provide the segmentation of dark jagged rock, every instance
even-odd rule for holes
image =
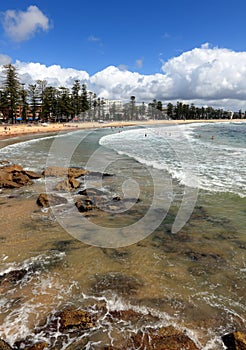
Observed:
[[[197,252],[189,251],[185,253],[189,258],[193,261],[208,260],[217,261],[221,260],[221,257],[219,255],[212,253],[203,253]]]
[[[7,284],[15,284],[19,281],[27,274],[27,270],[25,269],[21,269],[19,270],[14,270],[4,274],[0,276],[0,286]]]
[[[227,350],[246,350],[246,336],[244,333],[237,331],[235,332],[229,333],[223,336],[222,335],[222,340],[225,345],[227,348]]]
[[[101,196],[105,194],[104,192],[95,188],[88,188],[84,189],[78,192],[78,194],[91,197],[97,196]]]
[[[87,212],[97,208],[93,201],[88,197],[84,198],[75,202],[76,207],[78,208],[79,212]]]
[[[53,194],[41,193],[38,198],[37,200],[37,204],[42,207],[47,207],[56,205],[65,204],[67,203],[67,199],[63,197],[59,196],[55,194]]]

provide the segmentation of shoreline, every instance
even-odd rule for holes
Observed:
[[[17,124],[8,126],[2,125],[0,127],[0,140],[7,139],[14,137],[26,135],[48,133],[64,131],[78,130],[85,129],[96,129],[112,127],[112,128],[132,126],[139,126],[143,125],[147,126],[158,125],[180,124],[195,123],[207,123],[230,122],[246,122],[246,119],[219,119],[203,120],[159,120],[137,121],[129,121],[109,122],[101,123],[97,122],[69,123],[65,124],[57,123],[44,125],[40,124],[39,125],[29,124]]]

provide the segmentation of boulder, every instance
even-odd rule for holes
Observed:
[[[47,177],[49,176],[52,177],[64,177],[64,176],[76,178],[83,176],[84,176],[89,173],[87,170],[79,168],[73,167],[69,168],[63,167],[54,166],[50,166],[45,169],[42,174],[43,175]]]
[[[63,311],[57,315],[60,321],[60,330],[63,331],[70,329],[74,329],[73,328],[82,330],[91,328],[95,326],[95,324],[90,313],[84,310],[76,310],[72,309],[70,310],[68,309]]]
[[[31,171],[23,170],[23,169],[20,165],[14,164],[12,165],[8,165],[0,168],[0,188],[18,188],[23,186],[32,184],[33,183],[32,179],[36,179],[41,177],[41,175]]]
[[[56,205],[65,204],[67,203],[67,199],[63,197],[59,196],[55,194],[53,194],[41,193],[38,198],[37,200],[37,204],[42,207],[48,207]]]
[[[167,327],[162,327],[158,329],[147,328],[143,331],[138,331],[136,335],[132,336],[127,345],[131,348],[142,350],[150,350],[154,349],[163,350],[199,350],[196,344],[183,332],[174,328],[172,325]]]
[[[246,334],[243,333],[239,331],[234,332],[230,333],[229,333],[221,337],[223,342],[227,348],[227,350],[246,350]]]
[[[77,208],[79,211],[80,212],[87,212],[93,210],[97,208],[93,201],[88,197],[85,198],[77,201],[76,200],[75,204]]]
[[[69,178],[65,179],[57,184],[55,188],[58,191],[71,191],[71,190],[79,188],[81,184],[79,181],[72,177],[67,177]]]

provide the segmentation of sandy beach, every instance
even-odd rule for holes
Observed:
[[[59,123],[45,124],[26,124],[4,125],[0,125],[0,138],[5,138],[28,134],[32,134],[47,133],[54,132],[67,131],[75,129],[92,129],[96,128],[117,127],[144,125],[169,124],[176,124],[208,122],[245,122],[246,119],[224,119],[218,120],[159,120],[137,121],[131,121],[109,122],[102,123],[96,122],[70,123],[63,124]]]

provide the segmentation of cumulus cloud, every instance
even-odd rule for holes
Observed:
[[[49,20],[42,12],[38,7],[33,5],[28,7],[26,11],[21,11],[9,10],[3,13],[3,18],[2,22],[5,33],[14,41],[19,42],[27,40],[31,37],[39,30],[48,31],[50,28],[50,24]]]
[[[121,67],[109,66],[102,70],[91,76],[85,71],[81,71],[69,68],[63,68],[58,65],[53,65],[48,67],[39,63],[25,63],[17,61],[16,66],[23,82],[30,83],[39,79],[48,81],[48,83],[56,87],[63,86],[71,88],[76,78],[86,84],[88,89],[94,92],[100,97],[115,99],[129,100],[133,94],[138,102],[149,102],[155,99],[160,100],[164,103],[180,101],[190,104],[213,106],[219,108],[238,110],[239,108],[246,109],[246,52],[237,52],[226,49],[218,48],[210,48],[208,44],[205,44],[200,47],[186,52],[163,63],[162,67],[163,73],[148,75],[144,75],[137,72],[131,72],[125,67]]]
[[[169,92],[169,95],[174,98],[193,99],[202,99],[206,100],[211,99],[237,99],[241,100],[246,99],[246,52],[235,52],[227,49],[219,48],[210,48],[207,43],[200,48],[196,48],[190,51],[184,53],[177,57],[171,59],[167,62],[163,64],[162,69],[165,75],[172,79],[172,88]]]
[[[70,68],[63,68],[59,65],[52,65],[48,67],[42,64],[38,63],[25,63],[18,61],[16,61],[15,65],[21,80],[25,83],[33,83],[38,80],[45,80],[49,83],[47,84],[57,87],[63,86],[67,87],[71,87],[76,79],[81,80],[86,82],[89,78],[89,74],[85,71],[81,71]]]

